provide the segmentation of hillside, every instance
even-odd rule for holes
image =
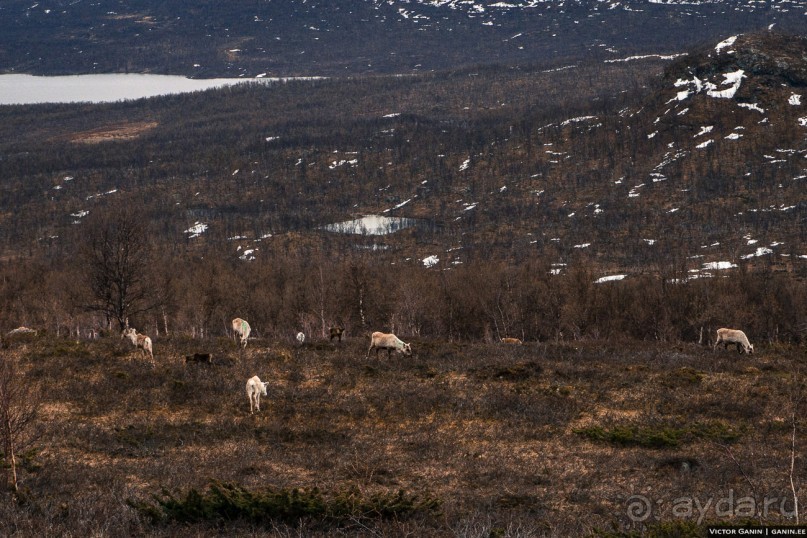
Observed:
[[[114,105],[6,107],[2,111],[2,206],[26,210],[4,213],[6,256],[22,248],[69,248],[70,230],[80,229],[82,217],[114,198],[138,199],[157,225],[159,237],[181,249],[227,249],[235,236],[241,248],[272,248],[263,238],[293,234],[310,245],[377,244],[387,249],[378,256],[400,263],[437,255],[443,267],[483,258],[540,257],[559,264],[594,263],[602,271],[647,270],[672,256],[687,270],[718,262],[740,263],[757,253],[788,270],[804,270],[805,103],[805,39],[766,33],[736,37],[673,61],[648,60],[590,64],[558,71],[493,68],[400,78],[377,77],[253,86]],[[394,234],[364,238],[323,232],[324,226],[373,214],[416,219],[417,226]],[[206,229],[200,234],[185,232],[198,223]]]
[[[337,3],[308,0],[254,2],[206,0],[103,2],[48,0],[33,3],[20,0],[6,0],[0,8],[0,72],[51,74],[138,72],[181,74],[196,77],[238,77],[308,75],[348,76],[360,74],[417,73],[478,65],[563,65],[587,58],[603,60],[650,54],[681,53],[696,45],[744,32],[759,31],[773,26],[786,32],[802,32],[807,4],[804,0],[725,0],[691,1],[629,0],[614,2],[595,0],[532,0],[508,2],[481,1],[343,0]]]

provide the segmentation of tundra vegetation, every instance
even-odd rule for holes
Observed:
[[[261,340],[241,352],[224,335],[204,342],[215,358],[206,368],[185,363],[185,358],[201,341],[176,334],[160,339],[161,359],[155,369],[132,355],[128,342],[112,337],[81,341],[50,334],[3,351],[16,357],[17,375],[40,387],[36,436],[16,453],[18,493],[0,503],[0,534],[121,535],[175,536],[179,533],[207,536],[257,534],[302,535],[505,535],[514,532],[568,536],[610,531],[652,531],[660,526],[698,529],[696,512],[687,517],[671,514],[669,502],[682,497],[750,496],[789,499],[770,508],[765,523],[793,521],[779,511],[792,508],[788,477],[794,423],[797,446],[805,436],[799,419],[804,414],[802,370],[807,355],[803,346],[764,344],[754,355],[716,354],[706,345],[628,339],[528,342],[521,346],[425,338],[412,339],[418,354],[381,361],[365,358],[366,338],[352,337],[335,346],[324,337],[303,348],[283,337]],[[244,381],[256,371],[273,382],[260,414],[251,415],[244,400]],[[625,503],[636,492],[650,492],[659,521],[631,522]],[[799,493],[806,478],[804,467],[796,464],[793,479]],[[703,521],[727,521],[712,511]]]

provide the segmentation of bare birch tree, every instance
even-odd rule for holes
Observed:
[[[17,455],[33,438],[33,427],[39,405],[39,388],[29,381],[19,367],[17,357],[7,352],[0,355],[0,444],[3,450],[3,465],[6,471],[5,476],[5,490],[18,491],[17,460]]]
[[[128,207],[116,207],[86,223],[90,229],[82,253],[86,268],[86,273],[93,299],[86,309],[104,314],[108,323],[117,322],[120,330],[126,328],[130,317],[162,307],[167,302],[167,292],[170,288],[170,279],[158,284],[151,280],[153,259],[149,239],[149,230],[144,217]]]

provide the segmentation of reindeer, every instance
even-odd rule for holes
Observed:
[[[330,340],[331,342],[334,338],[338,338],[338,342],[341,342],[343,333],[345,328],[338,326],[335,327],[331,327],[329,328]]]
[[[213,356],[211,353],[193,353],[195,354],[185,356],[185,360],[186,364],[191,363],[212,364]]]
[[[370,351],[375,348],[377,359],[379,350],[384,349],[388,350],[388,358],[390,358],[393,350],[408,356],[412,355],[411,347],[409,343],[405,343],[393,334],[389,334],[380,332],[373,332],[371,336],[371,342],[366,357],[369,358]]]
[[[260,410],[260,399],[261,395],[266,396],[267,394],[267,387],[268,383],[262,382],[257,375],[249,379],[246,383],[246,391],[250,404],[250,413],[253,414],[254,412],[253,408],[259,412]]]
[[[129,327],[122,332],[121,337],[127,339],[137,348],[141,348],[144,357],[148,354],[153,364],[154,361],[152,344],[152,340],[146,335],[137,333],[136,329]]]
[[[718,345],[722,343],[724,344],[724,348],[727,349],[730,344],[736,344],[738,353],[746,353],[753,354],[754,350],[753,346],[749,341],[744,332],[740,330],[724,328],[717,329],[717,338],[712,351],[715,351]]]
[[[302,332],[298,332],[296,336],[296,339],[300,346],[302,346],[304,343],[306,338],[304,333]]]
[[[249,323],[247,321],[240,318],[236,318],[232,320],[232,327],[234,334],[239,340],[242,348],[246,348],[248,338],[250,334],[251,330]]]

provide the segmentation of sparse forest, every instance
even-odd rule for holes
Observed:
[[[430,271],[418,266],[393,266],[376,260],[372,252],[318,253],[289,245],[289,252],[264,255],[259,263],[168,254],[152,248],[124,266],[106,267],[99,273],[90,252],[80,251],[57,271],[39,261],[18,262],[3,267],[0,297],[5,305],[0,322],[10,329],[20,325],[35,327],[55,336],[75,338],[110,330],[119,332],[126,322],[157,338],[175,335],[227,336],[230,320],[237,315],[249,320],[257,336],[290,341],[299,330],[315,338],[327,338],[329,326],[342,325],[355,337],[381,329],[419,337],[464,342],[472,341],[493,342],[510,335],[526,341],[571,341],[627,338],[647,341],[708,343],[719,326],[743,327],[756,341],[804,345],[807,326],[807,287],[803,280],[773,269],[743,270],[722,278],[687,281],[688,273],[670,264],[650,273],[619,282],[595,283],[596,273],[582,266],[555,275],[546,261],[480,260],[445,271]]]

